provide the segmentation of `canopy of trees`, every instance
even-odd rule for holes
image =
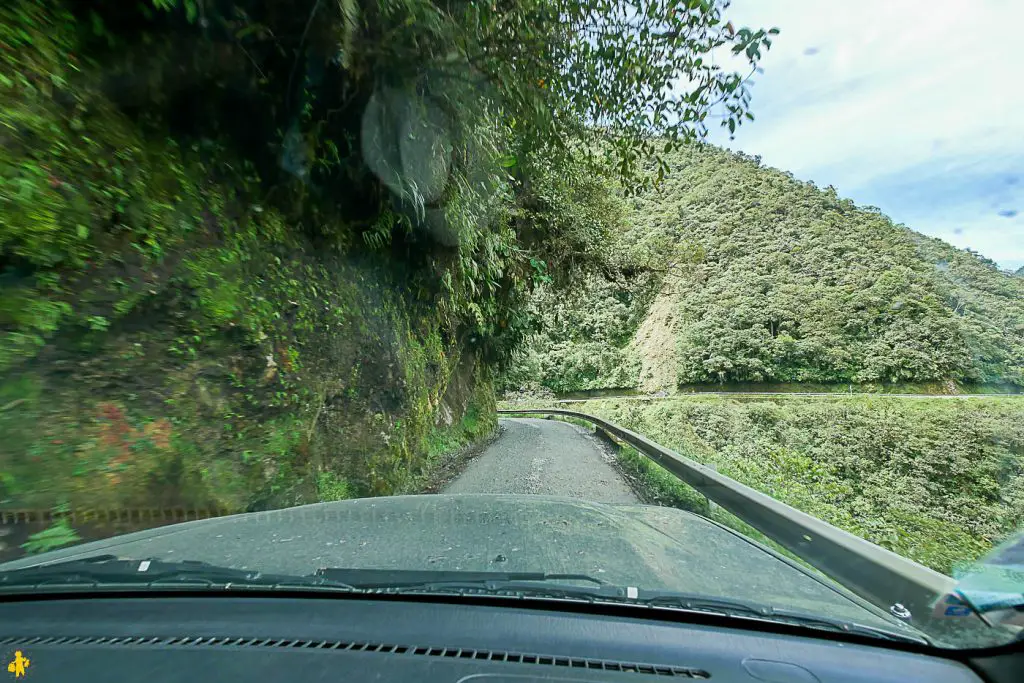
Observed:
[[[417,0],[312,0],[301,7],[290,0],[146,0],[142,2],[21,0],[4,5],[0,86],[4,94],[0,248],[15,297],[0,320],[0,368],[33,355],[62,321],[112,316],[75,305],[73,282],[85,263],[100,266],[125,251],[147,269],[178,244],[190,241],[229,203],[236,221],[272,205],[291,231],[339,252],[390,250],[421,300],[439,298],[442,311],[493,360],[505,356],[520,338],[514,302],[536,272],[508,227],[519,195],[530,205],[530,182],[583,158],[590,171],[612,168],[631,184],[640,178],[636,161],[653,151],[652,134],[662,135],[668,149],[706,131],[708,113],[720,112],[731,130],[750,116],[744,78],[706,58],[714,50],[732,51],[752,70],[772,40],[768,31],[736,28],[721,15],[726,2],[692,0],[682,3],[593,0],[512,0],[493,3]],[[543,262],[567,222],[549,221],[527,244]],[[214,181],[226,189],[215,202],[201,185]]]

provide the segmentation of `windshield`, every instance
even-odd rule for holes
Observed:
[[[292,586],[351,592],[380,589],[640,605],[692,614],[713,612],[749,626],[772,621],[955,649],[1010,643],[1024,630],[1024,241],[1021,97],[1007,47],[989,29],[1024,19],[1013,3],[767,3],[715,0],[451,0],[9,0],[0,11],[0,593],[83,590],[106,595],[128,586]]]

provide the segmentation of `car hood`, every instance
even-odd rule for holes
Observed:
[[[575,499],[540,496],[472,494],[457,495],[399,496],[322,503],[272,511],[249,513],[166,526],[55,551],[0,565],[0,571],[104,553],[135,559],[188,560],[271,573],[309,574],[321,567],[404,570],[534,572],[586,574],[616,585],[702,594],[799,610],[891,628],[896,624],[884,614],[824,579],[816,576],[737,533],[697,515],[673,508],[591,503]]]

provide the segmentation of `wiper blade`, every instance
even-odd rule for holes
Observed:
[[[182,588],[207,587],[221,590],[240,589],[316,589],[359,594],[441,594],[465,596],[496,596],[523,599],[547,599],[635,605],[639,607],[708,613],[790,623],[815,628],[925,644],[930,644],[925,638],[909,633],[796,611],[697,594],[671,593],[616,586],[587,575],[528,572],[479,572],[355,569],[320,569],[314,575],[294,576],[216,566],[204,562],[120,559],[113,555],[101,555],[88,558],[39,566],[0,573],[0,593],[86,586],[92,588],[175,587]]]
[[[469,572],[394,572],[397,581],[387,582],[383,573],[366,570],[368,580],[362,580],[358,574],[361,570],[322,570],[317,574],[345,580],[359,588],[387,594],[448,594],[462,596],[491,596],[521,599],[547,599],[635,605],[644,608],[659,608],[668,610],[719,614],[727,616],[788,623],[823,630],[848,633],[898,641],[929,645],[928,639],[909,632],[887,629],[820,615],[697,594],[671,593],[616,586],[583,575]],[[567,585],[563,583],[547,583],[567,580],[588,581],[599,584],[594,586]],[[421,580],[411,578],[419,574]]]
[[[567,574],[532,572],[491,572],[396,570],[325,568],[317,571],[316,576],[350,585],[357,588],[370,589],[386,588],[391,589],[438,586],[448,584],[475,585],[484,586],[491,585],[498,586],[515,582],[584,582],[599,585],[606,585],[605,581],[581,574]]]
[[[788,609],[699,595],[675,594],[650,594],[646,595],[640,594],[638,601],[649,606],[722,613],[727,615],[782,622],[826,630],[872,636],[880,638],[928,645],[930,642],[926,638],[904,631],[892,630],[851,621]]]
[[[562,574],[527,572],[480,572],[359,569],[320,569],[314,575],[300,576],[275,574],[219,566],[197,561],[177,561],[121,559],[113,555],[100,555],[82,559],[43,565],[0,573],[0,588],[33,585],[80,583],[100,584],[109,583],[133,583],[149,585],[163,583],[245,584],[254,585],[298,584],[348,588],[352,590],[428,586],[438,586],[449,582],[486,585],[520,582],[571,581],[604,584],[601,580],[580,574]]]
[[[926,645],[933,644],[926,637],[908,632],[898,631],[840,619],[787,611],[788,610],[774,610],[768,618],[775,620],[791,622],[800,625],[827,630],[871,636],[894,641],[909,642]]]
[[[113,555],[100,555],[87,558],[9,571],[0,573],[0,592],[8,592],[30,588],[64,587],[85,585],[98,588],[115,586],[119,588],[135,586],[157,587],[174,586],[182,587],[205,586],[222,588],[239,587],[308,587],[319,586],[345,590],[354,590],[352,586],[316,576],[294,576],[222,567],[195,561],[168,562],[160,560],[121,559]]]

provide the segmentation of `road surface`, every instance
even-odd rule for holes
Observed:
[[[636,504],[640,501],[613,466],[614,457],[593,435],[574,425],[558,421],[530,418],[500,419],[502,433],[485,451],[471,461],[465,471],[445,488],[444,494],[482,493],[535,494],[573,497],[596,502]]]

